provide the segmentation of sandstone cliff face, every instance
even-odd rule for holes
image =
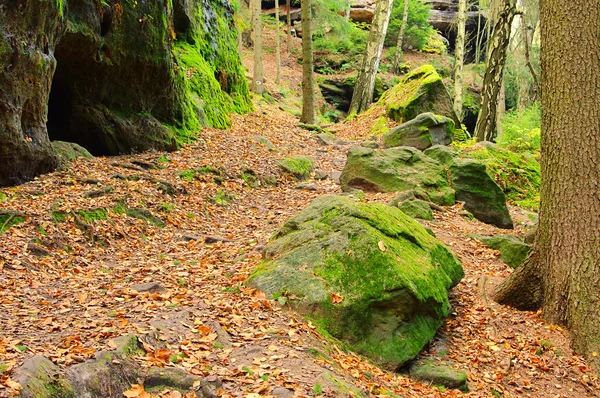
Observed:
[[[233,10],[229,0],[55,0],[40,2],[10,0],[0,5],[0,186],[20,183],[55,168],[57,163],[50,140],[76,141],[95,155],[111,155],[150,150],[174,150],[179,143],[191,139],[200,126],[228,127],[230,112],[245,112],[251,109],[246,81],[237,52]]]

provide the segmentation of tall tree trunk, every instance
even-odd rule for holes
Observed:
[[[479,65],[481,57],[481,50],[483,38],[483,36],[481,32],[481,13],[482,15],[481,6],[481,0],[479,0],[478,9],[478,14],[477,33],[476,37],[475,58],[475,66]]]
[[[275,4],[276,34],[276,61],[277,67],[275,84],[280,84],[281,70],[281,53],[280,36],[279,5],[279,0],[275,0]]]
[[[457,34],[455,48],[455,58],[454,81],[454,108],[459,120],[463,119],[462,95],[463,93],[463,69],[464,59],[465,37],[466,12],[467,0],[459,0],[458,11],[458,17]]]
[[[600,327],[600,223],[600,197],[598,193],[600,177],[598,162],[600,155],[600,107],[596,101],[600,96],[600,47],[597,42],[600,32],[600,1],[578,0],[540,0],[542,47],[541,59],[542,127],[541,162],[542,170],[541,198],[538,229],[530,259],[500,285],[495,298],[498,302],[526,309],[535,309],[542,305],[544,319],[569,328],[574,350],[589,357],[596,367],[600,367]]]
[[[302,109],[301,122],[311,124],[315,123],[314,92],[313,54],[312,45],[312,0],[301,0],[302,36],[303,79],[302,84],[302,94],[303,100]]]
[[[538,99],[539,87],[539,80],[536,72],[531,62],[530,53],[530,43],[529,39],[528,28],[526,18],[526,11],[523,11],[523,13],[521,16],[523,41],[524,43],[524,51],[525,61],[528,68],[532,76],[534,83],[534,100]]]
[[[515,0],[502,0],[502,6],[495,22],[490,42],[481,96],[481,106],[474,133],[478,141],[483,141],[490,140],[497,134],[497,118],[498,96],[502,87],[502,82],[506,56],[506,52],[510,39],[511,27],[513,19],[516,14],[516,9]]]
[[[404,0],[404,5],[402,22],[397,41],[396,46],[396,53],[394,58],[393,69],[394,74],[398,75],[400,71],[400,64],[402,57],[402,49],[405,30],[407,25],[408,15],[408,10],[409,0]]]
[[[252,25],[254,37],[254,67],[253,74],[252,91],[260,95],[264,92],[262,56],[262,34],[261,11],[261,0],[252,0]]]
[[[291,53],[291,36],[292,38],[291,32],[292,28],[291,21],[291,7],[290,0],[286,0],[287,16],[286,20],[287,26],[287,55],[289,59],[289,57]]]
[[[363,58],[362,65],[357,77],[349,110],[349,114],[358,113],[367,110],[372,101],[376,76],[378,69],[388,25],[391,13],[393,0],[377,0],[375,12],[365,53]]]

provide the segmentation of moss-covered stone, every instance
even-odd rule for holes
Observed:
[[[457,389],[466,392],[468,392],[466,371],[455,369],[448,365],[431,360],[416,363],[410,370],[410,376],[415,380],[430,383],[434,385],[452,389]]]
[[[25,222],[26,218],[23,215],[15,213],[9,211],[5,211],[0,209],[0,235],[12,227],[20,224]]]
[[[394,369],[416,355],[433,336],[450,309],[446,291],[462,278],[463,272],[458,260],[438,241],[429,235],[423,227],[399,210],[380,203],[368,204],[355,201],[348,197],[327,195],[317,198],[305,209],[297,214],[275,233],[264,254],[265,260],[254,270],[247,283],[273,297],[285,292],[298,298],[289,302],[299,311],[311,319],[319,328],[344,342],[352,349],[369,357],[386,368]]]
[[[515,152],[503,147],[489,143],[480,143],[461,153],[461,157],[473,158],[478,160],[485,164],[488,172],[504,192],[508,201],[512,203],[526,208],[530,210],[537,210],[539,206],[539,196],[541,180],[541,170],[536,154],[528,152]]]
[[[61,372],[59,368],[46,358],[42,356],[38,355],[25,360],[23,364],[17,369],[13,377],[22,387],[21,396],[28,398],[56,398],[54,397],[74,398],[77,396],[69,382]]]
[[[398,84],[386,92],[377,103],[386,107],[388,118],[403,123],[413,119],[422,113],[429,112],[447,117],[453,121],[455,126],[460,126],[460,121],[454,111],[452,101],[440,76],[432,65],[424,65],[411,72]]]
[[[398,205],[398,208],[406,214],[411,217],[416,218],[427,220],[433,220],[433,214],[430,206],[428,202],[418,199],[414,199],[412,200],[407,200]]]
[[[513,223],[506,206],[506,202],[504,193],[491,177],[487,173],[485,164],[472,159],[456,159],[451,165],[449,169],[451,177],[452,185],[456,193],[456,200],[465,202],[464,208],[474,215],[474,217],[483,222],[507,229],[513,229]]]
[[[458,156],[458,152],[456,152],[453,148],[446,146],[440,145],[436,145],[424,150],[424,154],[436,160],[445,166],[449,166],[454,160]]]
[[[433,145],[447,145],[451,143],[454,129],[454,122],[450,119],[427,112],[419,115],[415,118],[404,123],[399,126],[392,129],[383,135],[383,142],[385,147],[408,146],[414,147],[421,150],[427,149]]]
[[[340,177],[340,182],[343,190],[347,191],[358,188],[366,191],[391,192],[419,189],[425,191],[432,202],[443,205],[454,205],[454,191],[449,186],[446,172],[443,166],[434,160],[426,156],[419,150],[409,147],[399,147],[381,150],[377,150],[361,147],[353,147],[348,153],[348,159]]]
[[[313,162],[311,158],[304,156],[293,156],[295,157],[286,158],[281,160],[277,162],[278,167],[284,172],[290,173],[300,180],[303,180],[308,178],[315,167]]]
[[[51,144],[57,155],[59,160],[59,168],[63,168],[68,165],[68,163],[75,161],[79,157],[87,158],[91,158],[93,157],[88,150],[81,146],[75,143],[70,142],[58,141],[53,141]]]
[[[523,262],[531,250],[531,245],[527,244],[517,237],[509,234],[501,235],[489,237],[483,236],[473,236],[478,240],[490,248],[500,251],[501,259],[508,265],[513,268],[519,267]]]

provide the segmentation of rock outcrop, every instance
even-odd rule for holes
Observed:
[[[454,132],[455,126],[453,121],[442,116],[437,116],[429,112],[419,115],[415,118],[404,123],[399,126],[392,129],[383,135],[383,142],[385,147],[408,146],[414,147],[420,150],[424,150],[435,145],[447,145],[451,143]]]
[[[441,77],[433,66],[429,65],[424,65],[407,74],[401,82],[392,88],[385,92],[383,96],[379,99],[378,104],[386,107],[387,117],[400,123],[404,123],[413,119],[423,113],[429,112],[446,117],[452,120],[455,126],[460,126],[460,122],[453,108],[453,103]]]
[[[380,365],[393,370],[416,356],[426,343],[430,341],[450,310],[447,291],[458,283],[463,275],[462,267],[452,253],[415,221],[397,209],[380,203],[366,204],[341,196],[326,195],[316,199],[306,208],[289,220],[274,236],[264,252],[264,261],[254,270],[247,283],[264,292],[270,297],[287,296],[291,305],[324,331],[341,340],[354,350],[367,356]]]
[[[516,268],[521,265],[531,250],[531,245],[526,243],[515,235],[505,234],[506,235],[488,236],[482,236],[474,235],[473,237],[492,249],[498,250],[503,261],[512,268]]]
[[[58,164],[55,152],[50,144],[51,140],[77,142],[95,155],[112,155],[143,151],[150,149],[173,150],[180,143],[191,139],[201,126],[228,127],[230,112],[244,112],[251,109],[246,81],[236,48],[233,9],[229,1],[157,1],[132,2],[81,0],[43,2],[4,2],[0,7],[0,101],[0,185],[17,184],[54,169]]]

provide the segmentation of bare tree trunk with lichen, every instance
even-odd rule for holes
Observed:
[[[358,75],[355,83],[354,90],[349,110],[349,114],[356,114],[367,110],[372,101],[373,97],[375,81],[383,48],[384,41],[391,13],[393,0],[379,0],[376,4],[375,13],[366,49]]]
[[[262,96],[264,90],[262,56],[262,34],[261,11],[261,0],[252,0],[252,24],[254,36],[254,67],[253,74],[252,91]]]
[[[510,39],[512,22],[517,12],[515,0],[503,0],[494,25],[490,42],[486,64],[486,68],[481,95],[481,106],[474,133],[478,141],[488,141],[493,139],[497,133],[497,128],[498,100],[500,91],[503,87],[502,83],[507,50]]]
[[[301,0],[302,34],[303,79],[302,84],[302,97],[303,99],[301,121],[302,123],[315,124],[314,91],[313,53],[312,46],[312,0]]]
[[[292,36],[291,31],[292,27],[291,22],[291,9],[290,0],[286,0],[287,16],[286,15],[287,31],[287,56],[289,57],[291,53],[291,38]]]
[[[459,0],[458,15],[457,34],[455,48],[455,58],[454,81],[454,110],[458,117],[458,119],[462,121],[463,117],[462,94],[463,96],[463,68],[464,60],[465,38],[466,10],[467,0]]]
[[[402,49],[404,36],[408,18],[408,10],[409,0],[404,0],[404,5],[402,22],[397,41],[396,46],[396,53],[394,59],[393,69],[393,73],[397,75],[400,73],[400,62],[402,58]]]
[[[576,0],[540,0],[542,49],[541,53],[542,133],[541,158],[542,181],[540,195],[539,223],[531,257],[497,288],[495,299],[500,303],[526,310],[543,309],[543,317],[549,322],[564,326],[569,330],[573,348],[579,354],[586,355],[596,368],[600,367],[600,315],[600,268],[600,197],[598,193],[600,146],[600,106],[596,103],[600,95],[600,47],[597,40],[600,35],[600,1]]]

